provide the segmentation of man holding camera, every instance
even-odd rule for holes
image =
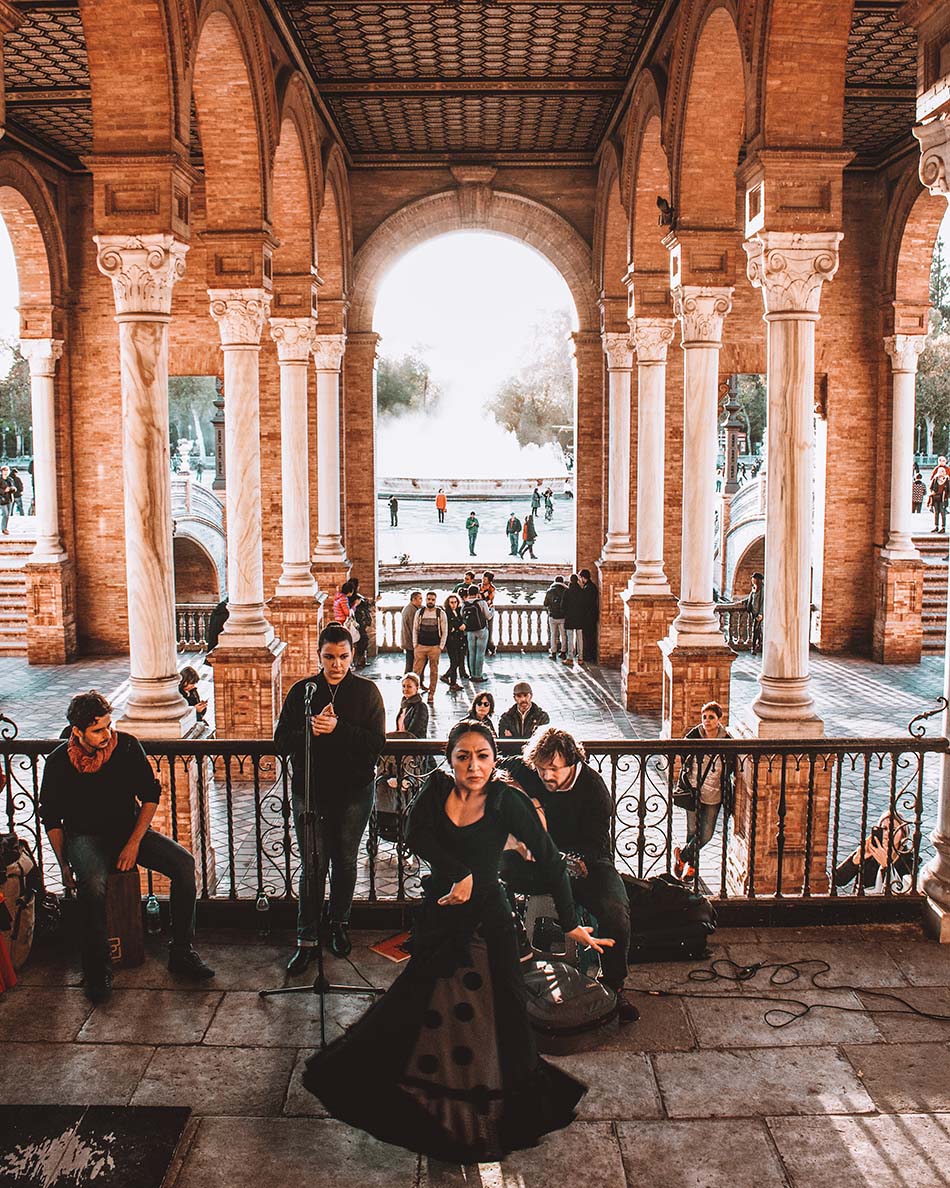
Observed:
[[[293,812],[301,858],[296,949],[286,968],[292,975],[304,971],[315,957],[319,923],[329,867],[330,891],[328,910],[331,953],[342,958],[350,954],[349,919],[356,882],[357,854],[373,806],[375,766],[387,739],[383,698],[373,682],[352,672],[353,646],[350,634],[341,623],[331,623],[322,630],[318,642],[321,672],[294,684],[287,695],[274,736],[277,753],[291,756]],[[311,802],[315,815],[316,855],[309,854],[304,821],[306,756],[310,755]],[[305,864],[312,860],[316,894],[309,902],[306,893]]]

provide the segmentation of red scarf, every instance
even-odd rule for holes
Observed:
[[[98,749],[91,754],[87,752],[80,742],[75,732],[71,733],[68,743],[68,756],[73,765],[80,773],[87,774],[99,771],[111,758],[117,745],[118,737],[116,730],[112,730],[108,744],[104,748]]]

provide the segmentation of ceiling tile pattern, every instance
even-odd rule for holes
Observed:
[[[862,6],[855,9],[850,35],[846,67],[846,81],[848,86],[916,86],[917,47],[916,30],[902,23],[894,6],[876,8]]]
[[[880,160],[904,142],[913,143],[911,132],[915,119],[915,104],[913,100],[898,103],[892,100],[877,101],[855,101],[846,103],[844,117],[844,140],[847,147],[857,154],[856,164],[873,164]]]
[[[85,38],[78,9],[50,10],[36,10],[26,22],[3,38],[5,84],[7,88],[16,90],[26,88],[50,89],[56,87],[74,88],[89,86]]]
[[[916,89],[917,54],[917,31],[901,22],[899,4],[859,0],[854,9],[846,65],[846,89],[844,119],[844,142],[856,155],[856,164],[875,165],[904,144],[912,144],[911,129],[915,120],[914,94]]]
[[[31,106],[18,105],[10,115],[10,122],[18,126],[31,135],[57,149],[78,157],[91,153],[93,133],[91,105],[87,104],[46,104]]]

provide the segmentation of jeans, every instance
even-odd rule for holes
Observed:
[[[442,652],[438,645],[427,645],[417,644],[415,648],[413,670],[421,677],[428,662],[429,670],[428,687],[430,699],[433,698],[438,685],[440,660]]]
[[[9,520],[12,508],[12,504],[0,504],[0,531],[7,532]]]
[[[471,556],[475,556],[475,544],[478,533],[478,529],[469,529],[468,532],[469,547]]]
[[[305,884],[306,841],[303,826],[303,794],[295,789],[292,796],[295,827],[301,860],[298,888],[297,939],[302,948],[316,944],[321,909],[325,899],[328,868],[330,872],[329,918],[335,922],[348,922],[356,883],[358,849],[370,817],[374,796],[374,784],[371,780],[365,787],[342,789],[338,787],[326,789],[327,803],[316,810],[315,821],[316,861],[314,869],[315,893],[312,901],[307,900]]]
[[[567,648],[567,657],[583,658],[583,649],[582,632],[580,628],[571,628],[566,630]]]
[[[487,648],[488,636],[488,626],[480,630],[467,632],[468,656],[469,671],[472,678],[477,680],[483,676],[484,668],[484,662]]]
[[[600,955],[604,983],[614,990],[622,989],[627,973],[627,958],[630,942],[630,917],[629,902],[624,885],[617,870],[607,860],[589,864],[587,877],[570,879],[571,888],[575,903],[588,909],[597,919],[597,936],[614,939],[615,944]],[[532,893],[547,893],[550,889],[533,863],[529,863],[513,851],[507,851],[503,854],[499,873],[502,880],[511,890]]]
[[[521,546],[519,553],[519,557],[523,557],[526,551],[530,552],[531,559],[535,559],[535,555],[533,549],[534,541],[533,539],[529,540],[526,539]]]
[[[566,655],[568,649],[566,628],[564,619],[549,618],[549,652],[552,657],[562,654]]]
[[[82,933],[81,941],[83,971],[92,975],[109,965],[109,947],[106,920],[106,885],[109,874],[116,869],[116,861],[123,844],[99,836],[79,835],[66,837],[66,858],[76,877]],[[173,946],[190,946],[194,934],[194,917],[196,897],[195,863],[192,855],[172,839],[149,829],[142,839],[137,859],[138,864],[170,878],[170,913]]]
[[[514,556],[518,554],[519,542],[519,532],[508,532],[510,555]]]
[[[699,850],[709,842],[714,834],[721,806],[721,802],[711,804],[701,803],[698,812],[687,810],[687,841],[681,852],[681,861],[692,866],[697,866]]]

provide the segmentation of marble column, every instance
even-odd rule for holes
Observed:
[[[809,685],[809,644],[814,440],[814,394],[815,329],[823,284],[837,272],[839,232],[798,234],[766,231],[745,243],[750,283],[762,290],[768,333],[768,480],[766,504],[764,631],[760,692],[752,707],[754,733],[766,737],[808,737],[823,733]]]
[[[608,467],[606,539],[597,564],[600,594],[598,634],[598,657],[600,664],[620,664],[623,653],[624,612],[621,594],[628,582],[634,561],[634,554],[630,531],[630,466],[632,350],[628,333],[603,332],[602,341],[608,369],[608,426],[607,457]]]
[[[624,595],[624,644],[620,677],[628,710],[656,710],[662,706],[663,660],[658,643],[667,635],[677,608],[664,568],[665,413],[667,352],[674,335],[675,323],[673,319],[639,317],[630,319],[631,341],[637,356],[638,380],[636,536],[636,567]]]
[[[713,598],[714,552],[715,480],[718,437],[718,363],[724,319],[732,307],[732,287],[681,285],[672,290],[673,311],[681,326],[681,344],[684,354],[684,400],[682,545],[679,608],[666,639],[661,642],[664,664],[663,733],[672,737],[680,736],[699,719],[700,706],[707,700],[719,701],[728,715],[731,665],[736,655],[725,646]]]
[[[350,564],[342,541],[340,410],[340,376],[346,343],[345,334],[317,334],[312,348],[317,380],[317,539],[312,555],[322,587],[331,595],[349,576]]]
[[[98,269],[112,280],[119,332],[123,435],[123,468],[130,655],[130,696],[119,726],[141,737],[177,737],[194,724],[195,714],[178,692],[168,401],[168,334],[173,286],[184,273],[187,246],[167,233],[136,236],[103,235],[94,237],[98,247]]]
[[[310,536],[308,378],[310,357],[316,336],[316,319],[312,317],[270,319],[271,335],[277,343],[281,390],[281,464],[283,564],[274,597],[268,603],[269,618],[279,637],[287,644],[282,663],[282,676],[284,688],[318,669],[318,641],[322,616],[317,584],[310,568]]]

